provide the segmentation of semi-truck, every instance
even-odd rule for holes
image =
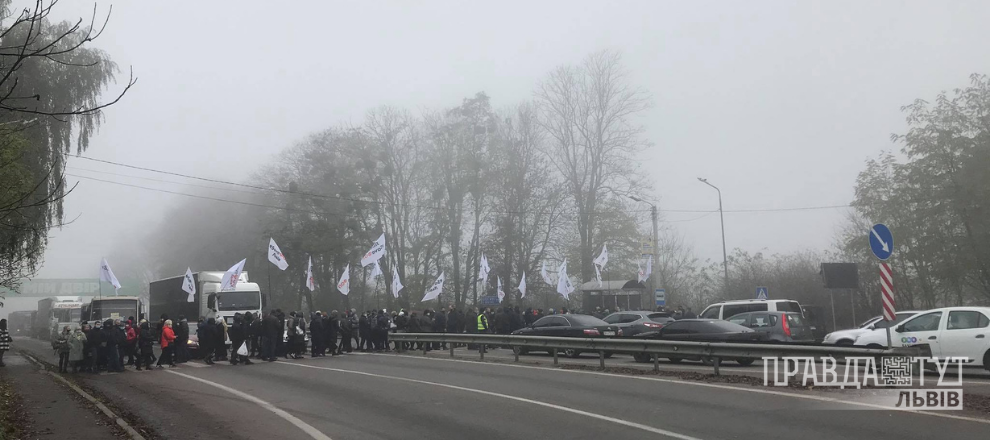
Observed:
[[[30,335],[33,323],[33,318],[36,313],[35,311],[14,311],[9,314],[8,319],[8,329],[11,335]]]
[[[249,282],[247,271],[242,272],[235,289],[220,292],[221,282],[225,272],[221,271],[200,271],[192,274],[195,293],[190,300],[190,295],[182,289],[185,276],[178,276],[154,281],[149,284],[149,316],[157,321],[164,314],[176,324],[181,315],[187,319],[190,329],[189,347],[192,352],[198,349],[198,340],[194,334],[200,317],[222,319],[229,325],[233,323],[234,315],[238,313],[243,314],[250,312],[255,315],[260,314],[265,302],[259,284]]]
[[[143,317],[144,306],[143,301],[140,297],[134,296],[102,296],[92,298],[90,302],[83,306],[82,315],[85,321],[91,323],[98,321],[102,322],[108,319],[117,320],[117,319],[124,320],[133,317],[138,321]]]
[[[45,340],[53,340],[52,335],[56,335],[63,327],[67,325],[71,327],[78,326],[80,322],[83,303],[82,297],[74,296],[54,296],[39,300],[38,305],[38,310],[32,327],[35,337]]]

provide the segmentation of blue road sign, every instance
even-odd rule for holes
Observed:
[[[656,306],[665,306],[665,289],[656,289],[655,292],[655,300]]]
[[[480,301],[481,305],[488,306],[494,306],[499,304],[498,297],[496,296],[481,296]]]
[[[756,290],[756,299],[761,300],[767,300],[768,298],[768,288],[766,287],[757,287]]]
[[[878,259],[883,260],[889,259],[893,251],[894,244],[892,234],[888,227],[883,224],[876,224],[871,229],[869,236],[869,240],[872,252]]]

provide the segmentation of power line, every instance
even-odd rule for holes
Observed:
[[[129,175],[110,172],[67,166],[66,168],[70,170],[82,171],[115,176],[137,179],[179,185],[224,191],[234,192],[248,194],[258,195],[263,193],[253,190],[244,190],[232,188],[225,188],[217,186],[204,185],[200,185],[184,182],[176,182],[167,180],[157,179],[146,177]]]
[[[277,188],[267,188],[259,186],[202,177],[138,166],[100,159],[82,156],[75,156],[76,158],[144,171],[214,183],[242,187],[264,192],[274,192],[292,195],[305,196],[317,198],[376,204],[386,206],[394,206],[415,207],[438,210],[453,209],[434,206],[360,199],[303,192],[293,192]],[[849,204],[843,205],[832,205],[782,208],[728,209],[722,211],[726,213],[752,213],[802,211],[850,208]],[[707,214],[717,212],[719,210],[657,209],[661,212],[676,213],[690,213]],[[254,191],[241,191],[210,186],[187,184],[187,185],[219,190],[232,191],[253,194],[260,194]],[[488,211],[490,212],[508,214],[526,214],[532,211]],[[177,184],[183,183],[152,179],[143,177],[121,175],[121,176]],[[638,213],[649,212],[649,210],[624,210],[621,212],[632,213]],[[257,206],[270,207],[276,209],[286,209],[267,205],[253,204]],[[176,194],[203,198],[198,196],[181,193]],[[148,190],[165,191],[152,188],[143,188]],[[103,172],[108,174],[117,175],[113,173]],[[236,203],[247,203],[243,202],[232,201]],[[110,181],[104,181],[110,183],[118,183]],[[100,171],[86,170],[96,172],[100,173]]]

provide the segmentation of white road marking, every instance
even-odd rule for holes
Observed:
[[[532,369],[547,371],[607,376],[608,377],[651,381],[738,391],[752,393],[781,396],[826,402],[859,406],[890,411],[896,411],[891,408],[879,405],[844,400],[835,398],[787,392],[708,383],[682,380],[636,376],[577,370],[572,370],[542,367],[453,359],[392,354],[384,356],[393,356],[414,359],[448,362],[456,362],[517,368]],[[959,416],[933,412],[906,410],[912,414],[918,414],[951,419],[968,421],[990,425],[990,420],[964,416]]]
[[[701,440],[698,438],[617,418],[616,418],[558,405],[520,397],[471,388],[414,379],[349,370],[296,363],[286,362],[281,364],[286,365],[360,375],[378,378],[389,379],[458,390],[476,394],[481,394],[532,404],[614,423],[681,440]]]
[[[171,370],[165,370],[169,373],[177,375],[209,385],[228,392],[258,405],[272,412],[300,429],[314,439],[321,440],[332,440],[317,429],[285,411],[263,400],[237,390],[214,382]]]

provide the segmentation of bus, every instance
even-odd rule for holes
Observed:
[[[82,308],[82,317],[86,322],[91,323],[98,321],[102,322],[108,319],[114,320],[118,319],[122,320],[126,320],[132,317],[135,319],[135,324],[143,318],[144,305],[141,297],[131,296],[109,296],[94,298]]]

